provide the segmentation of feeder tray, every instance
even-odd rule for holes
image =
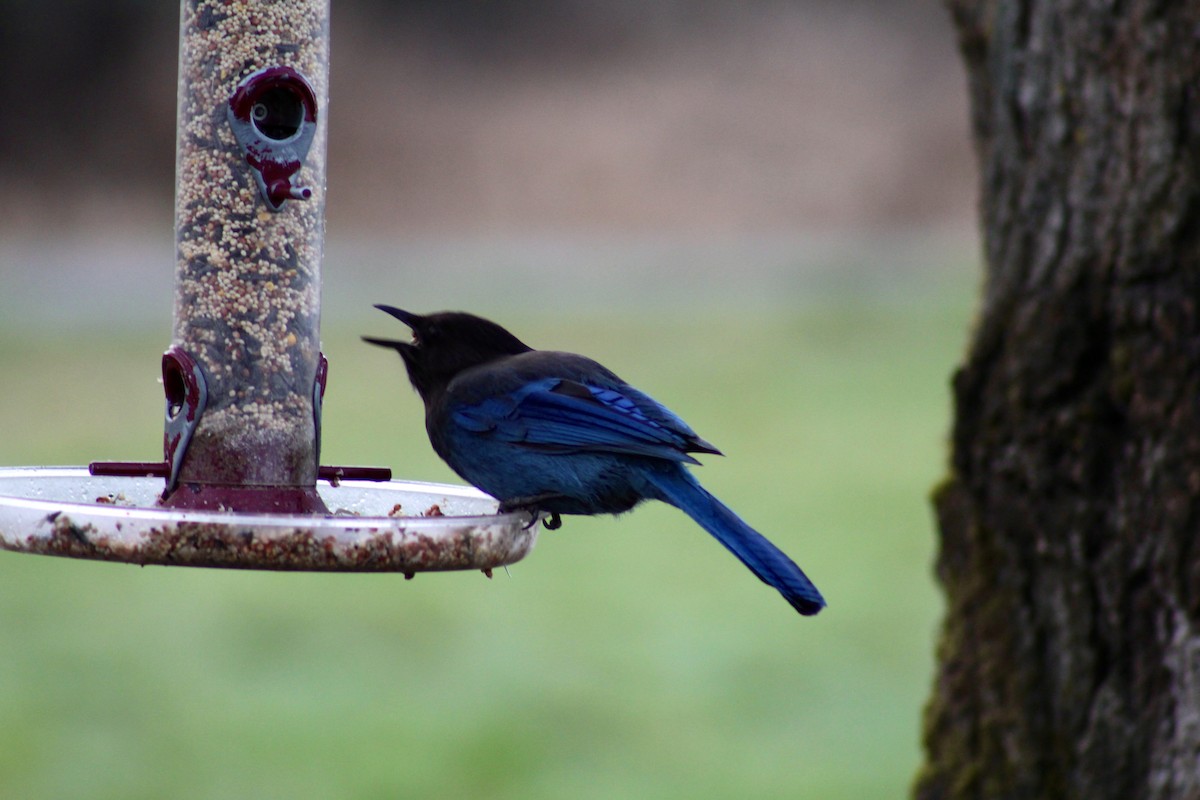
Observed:
[[[410,577],[418,571],[489,570],[521,560],[536,543],[536,521],[527,512],[496,514],[497,501],[469,487],[400,481],[379,482],[347,480],[320,486],[319,493],[332,515],[270,514],[177,510],[155,506],[163,487],[161,478],[96,476],[81,468],[0,468],[0,548],[17,552],[152,565],[300,571],[402,572]]]
[[[11,551],[133,563],[272,570],[367,571],[484,570],[509,564],[525,556],[535,543],[537,517],[524,513],[498,514],[496,501],[468,487],[389,481],[390,469],[321,466],[321,418],[329,364],[320,351],[320,274],[323,255],[329,0],[181,0],[175,215],[176,249],[173,338],[161,362],[166,403],[162,462],[94,462],[90,469],[0,468],[0,547]]]

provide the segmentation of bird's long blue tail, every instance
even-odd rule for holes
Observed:
[[[801,615],[814,615],[826,605],[823,596],[801,569],[785,554],[704,489],[690,472],[680,465],[677,469],[648,471],[647,478],[658,491],[659,498],[683,511],[718,540],[763,581],[777,590]]]

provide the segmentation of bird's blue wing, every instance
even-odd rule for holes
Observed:
[[[679,462],[698,463],[688,452],[718,452],[693,432],[683,421],[652,399],[628,386],[601,386],[557,378],[546,378],[525,384],[516,391],[490,397],[475,405],[456,409],[452,415],[455,422],[466,430],[528,447],[560,452],[606,452],[655,457]]]

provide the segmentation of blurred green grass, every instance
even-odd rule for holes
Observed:
[[[671,508],[647,506],[619,519],[567,519],[562,531],[544,533],[531,557],[490,581],[477,574],[401,576],[289,575],[133,567],[0,553],[0,798],[364,798],[450,796],[489,798],[892,798],[904,795],[919,762],[920,712],[930,685],[940,601],[930,573],[935,541],[927,493],[942,474],[949,417],[948,379],[965,338],[970,302],[966,292],[934,292],[893,303],[842,298],[796,310],[708,311],[695,315],[548,311],[496,316],[535,346],[587,352],[668,405],[728,455],[705,459],[704,484],[794,557],[823,590],[831,606],[817,618],[801,619],[703,532]],[[0,322],[1,465],[81,464],[93,459],[151,459],[160,454],[162,401],[156,373],[166,331],[9,329]],[[332,363],[325,415],[324,463],[391,464],[399,478],[456,482],[425,441],[420,409],[393,356],[358,343],[358,333],[395,333],[384,318],[325,322],[324,348]]]

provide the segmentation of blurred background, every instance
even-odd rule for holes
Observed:
[[[360,0],[333,3],[323,347],[331,363],[323,442],[325,463],[390,465],[399,478],[458,482],[424,440],[421,409],[394,357],[359,343],[359,334],[397,335],[395,323],[369,308],[378,301],[422,311],[459,307],[497,319],[534,346],[586,352],[668,405],[726,453],[700,470],[707,486],[797,559],[831,603],[816,619],[801,619],[678,511],[649,506],[619,519],[569,520],[508,573],[401,576],[303,576],[125,567],[0,553],[0,796],[25,798],[630,797],[892,798],[904,795],[920,762],[920,712],[930,686],[941,603],[930,572],[936,542],[927,496],[943,475],[951,374],[967,338],[979,270],[968,112],[953,31],[939,4],[879,0],[799,0],[745,4],[712,0],[540,0],[509,2]],[[161,454],[160,355],[171,339],[174,143],[178,6],[151,0],[7,0],[0,16],[0,465],[84,464],[93,459],[153,459]]]

